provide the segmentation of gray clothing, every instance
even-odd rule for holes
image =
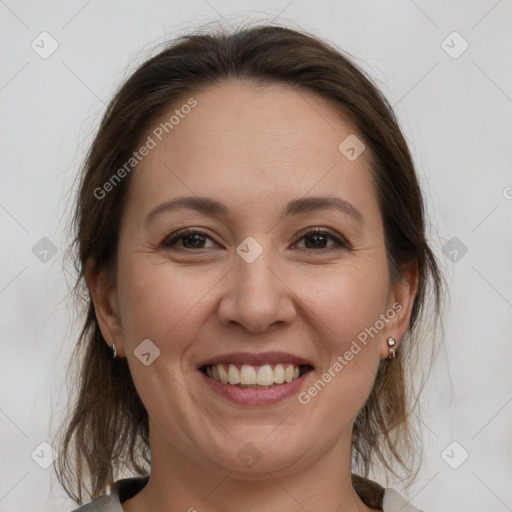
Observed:
[[[84,505],[72,512],[123,512],[122,503],[140,492],[147,483],[149,476],[146,476],[127,478],[116,481],[112,487],[111,494],[103,496],[88,504]],[[385,488],[379,505],[384,512],[422,512],[413,506],[407,500],[394,490],[390,488]],[[356,490],[363,501],[369,506],[374,506],[374,504],[368,502],[364,493],[360,490]]]

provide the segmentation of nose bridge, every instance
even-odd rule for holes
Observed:
[[[236,249],[238,260],[236,261],[235,276],[235,290],[240,296],[236,298],[241,302],[256,301],[261,301],[261,308],[276,301],[278,292],[275,280],[276,278],[270,269],[275,262],[275,255],[267,238],[265,247],[251,237],[247,237]]]
[[[263,251],[263,247],[259,250],[249,243],[241,244],[237,249],[237,253],[239,257],[237,262],[235,272],[237,275],[237,289],[241,284],[242,290],[247,287],[253,290],[256,294],[261,293],[265,294],[271,291],[275,286],[274,280],[276,279],[274,274],[270,269],[275,263],[275,258],[272,249],[268,246]]]
[[[277,276],[275,268],[279,268],[277,253],[267,244],[261,244],[251,237],[247,237],[236,249],[236,256],[234,267],[230,273],[229,284],[219,309],[219,313],[223,322],[236,322],[245,326],[250,331],[263,331],[272,324],[279,321],[291,321],[293,314],[293,306],[287,292],[287,288]],[[271,238],[267,237],[267,241],[269,244]]]

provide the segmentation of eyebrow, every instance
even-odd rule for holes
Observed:
[[[305,213],[309,213],[320,210],[336,210],[350,216],[360,223],[363,223],[364,218],[360,210],[349,202],[341,198],[332,196],[317,196],[313,197],[306,197],[290,201],[287,205],[283,213],[283,217],[290,215],[297,215]],[[188,196],[177,198],[163,203],[155,207],[145,218],[145,225],[147,225],[157,217],[163,213],[181,209],[190,209],[195,210],[202,214],[219,217],[225,217],[229,216],[229,209],[221,203],[208,197]]]

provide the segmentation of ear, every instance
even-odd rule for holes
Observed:
[[[402,278],[391,284],[387,311],[386,316],[388,320],[381,343],[380,357],[385,360],[389,355],[389,347],[387,344],[387,338],[392,337],[396,340],[395,351],[399,348],[401,341],[405,334],[409,326],[412,309],[416,295],[418,286],[418,266],[416,261],[406,265]]]
[[[112,348],[112,344],[115,343],[117,353],[119,357],[125,357],[125,349],[123,341],[121,324],[118,312],[117,294],[116,289],[109,280],[106,269],[98,269],[93,260],[87,261],[85,276],[87,284],[93,303],[96,317],[103,337],[108,345]]]

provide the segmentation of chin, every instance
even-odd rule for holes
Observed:
[[[268,429],[264,434],[257,437],[246,437],[244,441],[238,439],[232,443],[232,447],[239,446],[233,454],[233,449],[218,452],[216,459],[217,464],[219,463],[236,478],[243,480],[254,481],[268,479],[268,473],[277,474],[285,474],[300,464],[305,454],[304,442],[290,442],[290,439],[275,439],[271,441],[263,436],[268,435]]]

